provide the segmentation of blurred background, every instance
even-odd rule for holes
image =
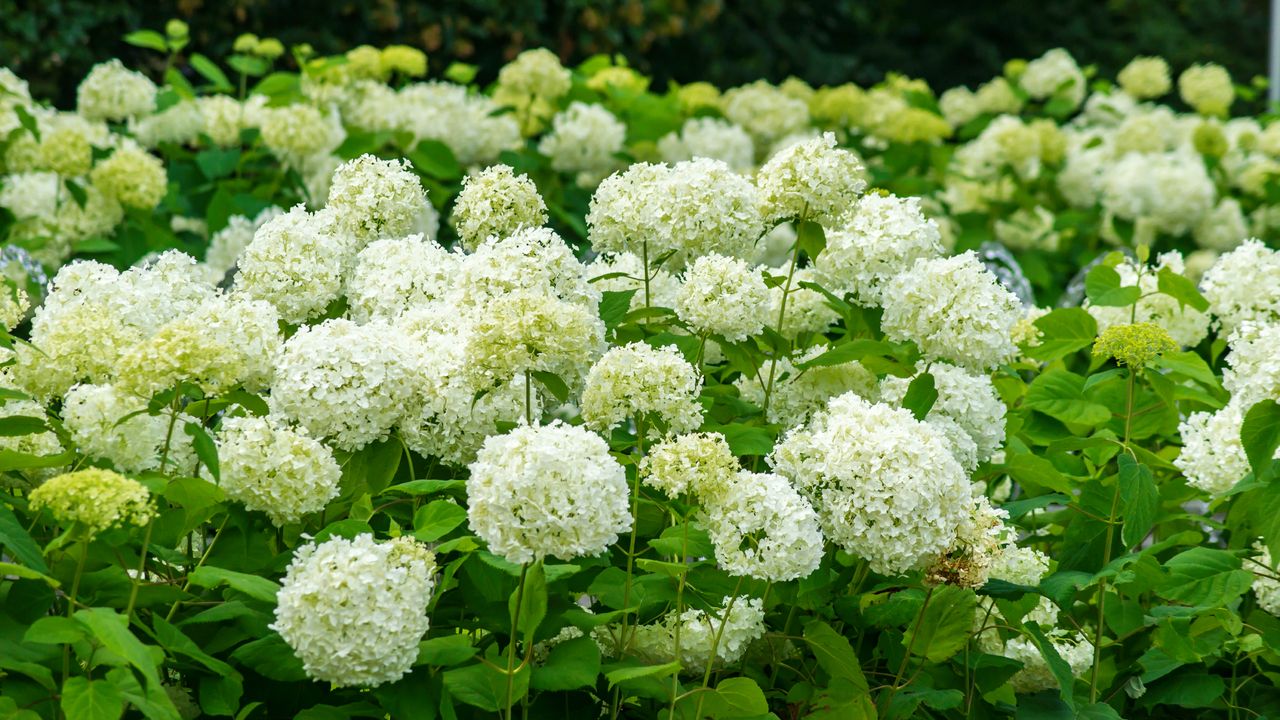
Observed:
[[[155,54],[123,44],[122,34],[143,27],[159,29],[172,16],[190,23],[193,49],[216,57],[226,54],[237,35],[247,32],[292,43],[308,42],[323,55],[363,44],[405,43],[428,51],[435,75],[454,60],[478,65],[481,83],[494,78],[498,67],[525,48],[543,46],[554,49],[568,65],[597,53],[620,53],[634,67],[654,77],[653,89],[663,89],[668,81],[707,80],[724,87],[764,78],[778,82],[791,74],[816,85],[853,81],[865,86],[878,82],[889,69],[925,79],[936,89],[987,81],[1010,57],[1032,58],[1053,47],[1066,47],[1083,66],[1093,64],[1108,78],[1137,54],[1163,55],[1176,70],[1197,62],[1217,61],[1240,83],[1266,72],[1267,0],[839,0],[568,0],[541,2],[517,0],[0,0],[0,62],[30,81],[33,94],[68,106],[78,83],[95,61],[114,56],[137,68],[158,61]]]

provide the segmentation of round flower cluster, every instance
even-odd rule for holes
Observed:
[[[1154,228],[1172,235],[1179,235],[1191,229],[1214,207],[1216,191],[1200,157],[1184,150],[1162,153],[1128,153],[1108,169],[1102,185],[1102,201],[1104,209],[1118,217],[1133,222],[1150,222]]]
[[[825,133],[820,137],[796,144],[774,155],[760,170],[756,178],[764,221],[778,221],[796,218],[831,225],[853,205],[866,186],[862,165],[854,154],[837,147],[834,133]]]
[[[205,257],[205,263],[214,275],[221,277],[236,267],[240,256],[253,239],[257,230],[271,220],[285,212],[274,205],[264,209],[252,218],[241,215],[235,215],[228,218],[227,225],[212,235]]]
[[[766,147],[783,138],[804,129],[808,122],[808,107],[805,101],[789,96],[778,88],[764,81],[759,81],[728,90],[721,99],[720,105],[725,117],[747,130],[760,146]]]
[[[723,667],[735,663],[743,657],[751,643],[763,636],[765,632],[764,613],[762,599],[739,595],[737,598],[724,597],[720,610],[712,612],[696,609],[685,610],[679,617],[671,618],[667,624],[669,631],[675,633],[674,625],[679,623],[680,643],[680,655],[677,659],[682,665],[681,672],[702,675],[708,667]]]
[[[368,533],[350,540],[335,536],[319,544],[309,543],[297,549],[278,591],[273,628],[301,659],[308,677],[338,686],[374,686],[396,681],[409,671],[417,656],[419,642],[430,626],[427,611],[435,585],[436,560],[432,552],[409,537],[379,543]]]
[[[532,180],[525,176],[517,176],[508,165],[497,165],[464,178],[462,188],[455,201],[452,218],[460,240],[469,249],[474,249],[483,241],[491,236],[505,238],[521,227],[539,227],[545,224],[548,218],[546,205]]]
[[[1059,681],[1038,647],[1030,639],[1019,637],[1005,642],[1002,654],[1006,657],[1021,662],[1024,667],[1009,679],[1014,691],[1020,693],[1033,693],[1059,687]],[[1081,677],[1093,664],[1094,647],[1083,635],[1063,630],[1058,630],[1047,635],[1058,656],[1066,663],[1074,677]]]
[[[539,291],[519,291],[499,296],[476,310],[465,344],[466,366],[476,389],[491,388],[527,372],[548,372],[557,376],[571,388],[579,389],[588,369],[605,350],[604,327],[594,306],[563,301]]]
[[[1140,57],[1133,58],[1118,74],[1116,79],[1122,90],[1134,98],[1140,100],[1156,98],[1164,95],[1171,90],[1171,78],[1168,63],[1161,57]]]
[[[467,486],[469,526],[488,545],[490,551],[514,563],[525,563],[551,556],[564,560],[600,554],[618,539],[618,535],[631,529],[632,519],[628,502],[629,493],[624,470],[609,454],[608,445],[598,436],[586,430],[558,422],[539,427],[523,425],[505,435],[487,438],[470,470]]]
[[[703,523],[714,546],[717,563],[730,575],[751,577],[772,582],[782,582],[808,576],[820,565],[824,552],[824,543],[817,515],[808,501],[796,491],[786,479],[776,474],[739,471],[726,486],[706,496]]]
[[[1184,445],[1174,463],[1183,474],[1188,484],[1195,488],[1214,496],[1223,495],[1232,489],[1249,471],[1249,462],[1240,439],[1240,432],[1246,407],[1235,400],[1215,412],[1194,412],[1180,424],[1178,430]]]
[[[1067,51],[1061,48],[1055,48],[1044,53],[1041,57],[1029,62],[1018,80],[1018,84],[1034,99],[1062,98],[1076,108],[1083,100],[1087,90],[1085,76],[1074,59]]]
[[[129,70],[116,58],[94,66],[77,88],[77,111],[88,120],[100,120],[119,121],[151,113],[155,108],[158,89],[152,81],[140,73]]]
[[[635,341],[625,346],[612,348],[592,367],[587,377],[581,403],[582,417],[591,428],[604,432],[629,419],[649,424],[651,433],[678,433],[694,431],[702,422],[702,412],[697,400],[701,385],[701,379],[696,369],[685,360],[674,346],[655,347]]]
[[[950,365],[934,363],[928,369],[934,379],[937,396],[929,412],[924,419],[939,430],[948,441],[957,460],[969,471],[986,461],[1003,446],[1005,434],[1005,405],[998,395],[989,376],[976,374]],[[899,406],[906,395],[911,379],[892,376],[887,376],[879,383],[879,401]]]
[[[169,431],[169,416],[148,414],[146,400],[122,392],[112,385],[81,384],[70,389],[63,400],[62,419],[73,443],[80,452],[95,459],[108,461],[125,473],[136,473],[160,468],[167,442],[171,457],[181,454],[186,436],[180,428]]]
[[[715,497],[721,495],[740,470],[739,462],[720,433],[688,433],[665,440],[653,446],[642,460],[639,471],[644,484],[660,490],[674,499],[687,493],[699,497]]]
[[[340,165],[333,173],[326,208],[333,212],[337,223],[344,231],[356,237],[363,243],[386,237],[401,237],[413,232],[428,203],[426,192],[407,161],[385,160],[366,154]]]
[[[345,294],[351,318],[362,324],[374,319],[391,321],[411,309],[445,301],[463,261],[460,253],[448,251],[435,242],[416,234],[403,238],[378,240],[365,247],[357,256],[354,268],[346,280]]]
[[[766,322],[763,312],[770,304],[770,291],[760,273],[751,269],[744,261],[719,255],[706,255],[695,260],[685,272],[682,285],[675,298],[675,310],[678,317],[689,325],[698,335],[719,335],[731,342],[740,342],[761,332]]]
[[[916,260],[937,258],[942,255],[941,235],[937,224],[923,215],[918,198],[904,198],[872,192],[860,199],[852,212],[846,217],[842,229],[827,232],[827,243],[815,262],[818,279],[828,290],[839,295],[850,295],[861,305],[880,305],[882,287],[893,277],[910,269]]]
[[[1269,324],[1280,322],[1280,294],[1272,290],[1280,285],[1280,252],[1271,249],[1259,240],[1251,238],[1235,249],[1221,256],[1203,276],[1201,287],[1202,294],[1210,305],[1210,311],[1217,320],[1225,336],[1247,323]]]
[[[243,503],[247,509],[265,512],[276,526],[299,521],[306,513],[320,511],[337,495],[341,470],[330,449],[301,431],[282,426],[275,419],[256,417],[225,418],[218,430],[218,449],[221,472],[220,486],[230,499]]]
[[[1185,276],[1186,270],[1182,256],[1174,250],[1160,255],[1153,267],[1140,268],[1134,261],[1128,260],[1116,267],[1122,286],[1136,286],[1143,292],[1135,307],[1094,306],[1086,300],[1084,306],[1097,322],[1099,333],[1105,332],[1113,326],[1135,322],[1153,323],[1164,329],[1177,344],[1183,347],[1196,347],[1208,333],[1210,320],[1208,315],[1182,303],[1179,299],[1159,291],[1159,275],[1163,270]]]
[[[1114,358],[1119,364],[1138,369],[1142,368],[1161,354],[1175,352],[1179,349],[1166,330],[1153,323],[1143,322],[1130,324],[1114,325],[1099,334],[1093,345],[1093,355],[1104,358]]]
[[[575,101],[563,112],[555,116],[551,132],[543,137],[538,146],[538,151],[551,159],[551,167],[558,172],[576,173],[578,185],[592,188],[619,165],[616,155],[623,150],[627,127],[604,107]]]
[[[1021,304],[970,251],[950,258],[918,259],[910,269],[890,279],[881,293],[884,304],[882,329],[889,338],[899,342],[914,341],[927,360],[945,359],[968,369],[990,369],[1008,359],[1015,351],[1011,338],[1012,329],[1024,315]]]
[[[303,205],[298,205],[289,211],[273,218],[257,229],[252,240],[239,257],[236,290],[254,299],[265,300],[275,306],[284,321],[297,324],[320,314],[339,296],[352,240],[338,232],[324,211],[316,214],[308,213]]]
[[[1222,383],[1243,410],[1264,399],[1280,399],[1280,358],[1276,352],[1277,343],[1280,343],[1280,324],[1261,325],[1249,323],[1242,326],[1227,338],[1231,352],[1227,357],[1228,367],[1223,370]]]
[[[750,135],[740,127],[722,119],[710,117],[694,117],[685,121],[679,132],[668,133],[658,141],[658,148],[663,160],[669,163],[675,163],[701,157],[715,159],[725,162],[733,171],[748,172],[754,168],[754,146]]]
[[[455,290],[449,299],[465,309],[482,309],[486,304],[511,293],[526,292],[544,294],[565,302],[581,305],[595,311],[600,295],[587,281],[583,267],[568,244],[551,228],[524,227],[503,238],[493,236],[481,243],[472,254],[464,256],[453,280]]]
[[[91,179],[95,187],[124,206],[144,210],[154,209],[163,199],[168,189],[166,170],[161,160],[134,146],[119,147],[109,158],[98,163],[91,172]]]
[[[48,509],[58,523],[66,528],[80,526],[88,537],[92,537],[112,527],[128,525],[145,525],[155,514],[147,488],[139,483],[109,470],[90,468],[53,477],[32,491],[28,497],[33,510]]]
[[[261,114],[261,139],[265,146],[285,162],[294,167],[302,167],[309,158],[328,153],[337,148],[346,135],[335,113],[327,116],[312,105],[295,103],[266,109]]]
[[[776,472],[793,480],[818,511],[825,536],[847,551],[867,559],[873,571],[894,576],[925,567],[951,548],[972,502],[964,470],[954,458],[943,435],[928,424],[915,420],[909,411],[870,403],[852,392],[834,399],[805,425],[789,432],[777,445],[768,459]]]
[[[1216,64],[1208,63],[1194,65],[1186,69],[1178,79],[1178,87],[1181,98],[1198,112],[1205,115],[1226,116],[1235,97],[1235,90],[1230,75],[1225,68]]]
[[[295,421],[313,437],[327,439],[338,449],[355,450],[386,436],[404,413],[404,402],[411,392],[407,359],[413,351],[403,333],[386,323],[356,324],[348,320],[332,319],[317,325],[300,328],[285,344],[277,362],[269,401],[272,413]]]

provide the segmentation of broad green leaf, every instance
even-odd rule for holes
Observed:
[[[1242,561],[1231,552],[1205,547],[1195,547],[1178,554],[1164,563],[1169,573],[1167,580],[1157,590],[1158,594],[1166,599],[1197,607],[1224,607],[1239,597],[1251,587],[1253,576],[1249,571],[1241,569]]]
[[[197,457],[215,479],[220,481],[220,467],[217,446],[206,428],[196,422],[185,422],[183,431],[192,438],[192,443]]]
[[[80,676],[68,678],[61,690],[60,706],[67,720],[118,720],[124,708],[124,699],[118,688],[107,680],[93,680]]]
[[[619,683],[646,678],[668,676],[678,671],[681,666],[678,662],[665,663],[667,664],[655,665],[625,666],[610,670],[606,668],[605,675],[610,687]]]
[[[569,395],[569,389],[566,383],[557,375],[553,373],[544,371],[531,371],[529,374],[554,396],[556,400],[562,403],[567,402]]]
[[[1075,678],[1070,666],[1060,655],[1054,645],[1045,635],[1037,623],[1033,621],[1024,624],[1023,629],[1032,643],[1040,652],[1054,677],[1058,680],[1060,697],[1070,708],[1075,709],[1074,690]]]
[[[1126,453],[1119,455],[1119,487],[1122,503],[1123,528],[1122,539],[1125,547],[1133,547],[1139,544],[1151,529],[1154,524],[1159,507],[1160,495],[1150,468],[1138,462]]]
[[[725,439],[733,453],[740,456],[764,456],[772,452],[776,437],[766,428],[737,423],[720,426],[707,426],[706,430],[710,432],[718,432],[724,435]]]
[[[1122,286],[1120,276],[1116,269],[1106,264],[1100,264],[1092,268],[1086,277],[1085,289],[1086,295],[1092,304],[1098,306],[1124,307],[1134,304],[1141,296],[1141,289],[1135,285]]]
[[[539,690],[554,691],[562,691],[594,686],[600,671],[601,657],[599,647],[591,637],[578,637],[555,645],[542,665],[535,667],[530,683],[532,688]]]
[[[1280,404],[1273,400],[1263,400],[1250,407],[1246,414],[1241,427],[1240,438],[1254,475],[1260,480],[1267,480],[1274,476],[1275,455],[1280,445]]]
[[[1095,426],[1109,421],[1113,413],[1105,406],[1088,400],[1084,394],[1085,378],[1069,371],[1055,369],[1042,374],[1032,382],[1023,401],[1023,406],[1067,423]]]
[[[934,376],[927,371],[916,376],[909,384],[902,402],[902,407],[910,411],[917,420],[924,420],[934,405],[938,397]]]
[[[1074,491],[1071,482],[1046,459],[1030,453],[1011,453],[1007,455],[1003,469],[1013,479],[1024,485],[1068,495]]]
[[[465,489],[465,481],[461,480],[435,479],[418,479],[390,486],[383,492],[402,494],[412,496],[423,496],[440,493],[455,492]]]
[[[826,239],[825,232],[821,224],[811,221],[802,221],[797,228],[797,238],[796,242],[801,250],[811,259],[818,257],[826,245]]]
[[[640,290],[633,289],[620,291],[604,291],[599,305],[599,314],[607,329],[611,330],[621,323],[631,306],[632,299]]]
[[[49,569],[43,558],[40,548],[30,536],[9,507],[0,503],[0,545],[7,549],[8,553],[24,565],[41,573],[48,573]]]
[[[463,634],[457,634],[423,640],[419,645],[419,650],[415,665],[453,666],[466,661],[475,656],[478,651],[471,643],[471,638]]]
[[[508,606],[511,623],[513,643],[517,633],[525,637],[526,642],[532,642],[532,638],[537,628],[546,615],[548,602],[547,581],[542,562],[538,561],[529,566],[525,574],[523,593],[520,587],[513,591],[509,599]]]
[[[703,702],[704,711],[708,717],[720,719],[745,718],[757,718],[768,715],[769,710],[768,703],[763,692],[755,680],[747,677],[732,677],[720,681],[713,692],[709,693]]]
[[[195,162],[207,179],[214,180],[225,177],[234,172],[240,161],[241,153],[239,148],[222,149],[218,148],[210,148],[196,153]]]
[[[483,664],[476,664],[465,667],[449,670],[444,673],[444,684],[454,698],[462,702],[489,712],[497,712],[508,708],[508,674]],[[511,686],[510,703],[515,704],[528,692],[531,674],[528,666],[524,665],[510,679]]]
[[[1147,692],[1141,699],[1141,704],[1146,707],[1153,707],[1157,705],[1172,705],[1190,708],[1198,708],[1211,707],[1224,696],[1226,686],[1222,677],[1204,672],[1183,672],[1176,675],[1165,678],[1147,688]]]
[[[35,417],[18,415],[11,415],[0,419],[0,437],[9,437],[30,435],[45,432],[48,428],[45,419]]]
[[[240,701],[243,694],[243,683],[236,677],[206,676],[200,678],[198,689],[199,706],[206,714],[217,716],[233,716],[240,707]]]
[[[254,599],[273,604],[276,604],[276,596],[281,588],[277,583],[267,578],[207,565],[196,570],[188,576],[189,582],[195,586],[211,588],[224,584]]]
[[[413,536],[418,539],[425,542],[433,542],[443,537],[466,521],[467,517],[467,509],[449,500],[436,500],[418,509],[414,516],[413,525],[414,529]]]
[[[913,654],[920,655],[935,663],[941,662],[952,656],[967,644],[973,628],[973,621],[976,604],[976,595],[972,590],[944,584],[934,590],[917,625],[911,626],[903,637],[903,644]]]
[[[293,651],[277,633],[272,632],[266,636],[240,646],[230,656],[233,660],[270,679],[282,682],[294,682],[303,680],[307,677],[302,664]]]
[[[233,89],[231,82],[222,70],[210,59],[199,53],[192,53],[188,59],[191,66],[194,70],[220,90],[229,91]]]
[[[1052,361],[1091,346],[1097,334],[1097,324],[1091,314],[1080,308],[1059,308],[1037,319],[1033,323],[1042,333],[1039,344],[1026,350],[1027,355],[1041,361]]]
[[[197,662],[218,675],[239,680],[240,675],[235,669],[226,663],[209,655],[201,649],[199,645],[183,633],[178,628],[157,615],[154,619],[155,636],[160,645],[173,653],[185,656]]]
[[[807,361],[795,365],[800,369],[840,365],[863,358],[869,355],[886,355],[892,352],[892,346],[882,341],[859,339],[837,345],[817,356]]]
[[[72,619],[61,616],[47,616],[38,619],[29,626],[23,636],[23,642],[47,644],[57,644],[72,643],[84,639],[87,635],[87,630],[83,625]]]
[[[1209,310],[1209,303],[1198,290],[1194,282],[1168,267],[1163,267],[1158,273],[1157,279],[1159,292],[1170,296],[1178,300],[1180,307],[1189,306],[1198,311],[1203,312]]]
[[[456,180],[462,178],[462,169],[450,148],[445,144],[435,140],[424,140],[415,148],[407,154],[407,158],[411,161],[416,169],[429,176],[439,180]]]
[[[135,46],[153,50],[163,53],[167,53],[169,49],[166,38],[158,32],[151,30],[138,30],[126,34],[123,39],[128,44]]]
[[[804,627],[803,636],[818,663],[830,677],[844,679],[864,693],[868,693],[868,685],[857,656],[847,638],[837,632],[829,625],[819,620],[813,620]]]
[[[141,673],[146,681],[146,696],[149,702],[155,706],[159,716],[171,720],[178,720],[179,716],[172,702],[164,693],[153,655],[141,641],[128,629],[125,617],[108,608],[90,608],[74,612],[75,619],[82,623],[105,648],[120,656]]]

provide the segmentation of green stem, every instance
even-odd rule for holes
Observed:
[[[778,335],[782,336],[787,304],[794,276],[798,263],[800,251],[800,244],[798,240],[793,250],[787,277],[784,284],[777,324],[774,328]],[[763,411],[767,421],[776,374],[778,359],[776,352],[771,359],[768,380],[764,390]]]
[[[509,642],[506,676],[506,687],[504,708],[508,720],[513,717],[512,706],[512,695],[514,682],[516,649],[518,644],[519,624],[528,569],[528,563],[522,564],[516,597],[516,601],[512,621],[512,630]]]
[[[72,618],[76,607],[76,599],[87,560],[88,550],[90,539],[87,535],[83,540],[71,589],[67,597],[66,618]],[[66,642],[63,646],[62,669],[62,684],[64,688],[70,676],[70,662],[71,644]]]
[[[679,618],[683,611],[683,596],[687,579],[688,569],[686,564],[679,577],[676,601],[675,617]],[[684,566],[688,553],[688,515],[683,515],[682,520],[682,547],[678,561]],[[677,717],[675,708],[680,689],[679,670],[672,676],[672,698],[670,706],[670,717]],[[681,623],[677,622],[673,630],[674,653],[674,660],[679,664],[681,656]]]
[[[532,385],[531,370],[525,370],[525,413],[527,424],[532,427],[533,426],[532,405]]]
[[[733,607],[741,590],[744,577],[739,577],[733,593],[723,610],[720,621],[720,625],[715,634],[701,685],[694,717],[698,718],[702,717],[703,704],[709,688],[710,679],[714,669],[719,647]]]
[[[645,306],[646,311],[651,306],[650,273],[648,258],[648,250],[647,241],[642,243],[643,282]],[[647,316],[644,321],[647,322]]]
[[[126,626],[129,622],[135,605],[140,586],[145,576],[146,559],[154,525],[154,518],[147,525],[141,549],[137,572],[137,577],[132,578],[133,582],[129,598],[126,609]]]
[[[222,534],[230,517],[228,513],[224,518],[213,538],[209,542],[196,565],[188,572],[186,580],[181,590],[184,594],[188,591],[191,585],[190,576],[203,565]],[[166,621],[171,620],[175,614],[182,600],[175,600],[165,617]],[[194,536],[188,541],[191,543],[190,548],[194,548]]]
[[[881,714],[887,709],[895,694],[900,689],[899,685],[909,664],[910,659],[914,646],[915,639],[919,636],[925,613],[931,600],[934,590],[932,586],[927,589],[924,602],[915,620],[911,640],[908,644],[902,661],[895,676],[894,680],[883,699],[884,707]]]

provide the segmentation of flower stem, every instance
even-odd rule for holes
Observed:
[[[741,590],[744,578],[740,576],[733,592],[721,615],[720,625],[714,636],[703,678],[694,717],[702,717],[702,708],[709,686],[720,644],[734,605]]]
[[[504,708],[508,720],[513,717],[512,704],[512,697],[514,680],[516,649],[520,632],[519,625],[528,570],[528,562],[521,565],[521,572],[516,597],[516,601],[512,621],[512,630],[509,642],[506,676],[506,688]]]

